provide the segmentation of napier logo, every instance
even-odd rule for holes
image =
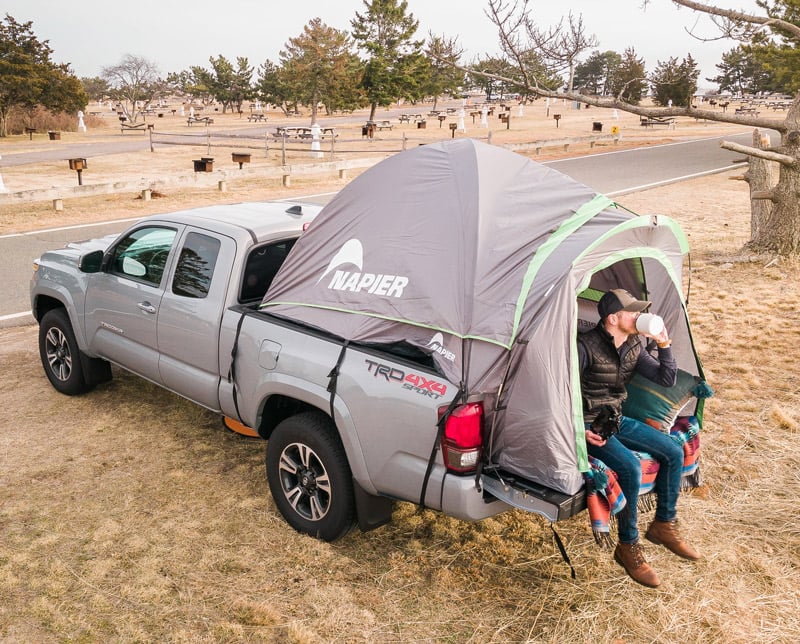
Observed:
[[[447,350],[444,344],[444,339],[442,333],[436,332],[429,342],[427,346],[444,357],[446,359],[451,362],[455,361],[455,354],[451,351]]]
[[[329,275],[332,275],[326,288],[339,291],[362,292],[377,295],[391,297],[402,297],[403,291],[409,281],[409,277],[386,274],[378,274],[363,271],[363,248],[361,242],[357,239],[349,239],[339,250],[330,261],[326,269],[318,281],[318,284]],[[344,269],[345,266],[350,267],[355,267],[357,271]]]

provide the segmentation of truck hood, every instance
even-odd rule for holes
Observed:
[[[118,234],[111,234],[104,237],[69,243],[63,248],[76,251],[79,256],[97,250],[101,250],[105,251],[118,236]]]

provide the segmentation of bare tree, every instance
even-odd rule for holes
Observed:
[[[132,123],[136,122],[141,111],[149,106],[151,102],[160,96],[164,90],[165,84],[160,78],[158,69],[156,65],[143,57],[126,54],[119,64],[102,68],[101,78],[108,83],[111,98],[118,101],[125,117]]]
[[[730,142],[722,142],[722,147],[758,159],[778,163],[780,171],[777,185],[764,185],[769,173],[747,173],[746,178],[750,184],[752,212],[758,214],[759,224],[751,226],[753,237],[748,244],[749,250],[790,255],[800,254],[800,145],[800,91],[796,95],[783,121],[754,114],[740,114],[698,108],[691,104],[670,106],[646,107],[630,103],[623,99],[624,89],[615,96],[587,96],[569,91],[561,93],[548,89],[532,75],[528,75],[522,64],[525,52],[535,45],[528,30],[527,1],[489,0],[487,16],[497,26],[502,49],[508,58],[516,65],[530,92],[535,95],[568,99],[599,107],[617,109],[647,117],[670,117],[685,116],[758,128],[775,130],[780,133],[780,144],[773,146],[744,146]],[[777,11],[769,11],[763,4],[764,15],[722,8],[689,0],[671,0],[676,4],[711,17],[725,38],[743,38],[758,32],[764,38],[769,37],[768,30],[793,43],[800,43],[800,25],[776,16]],[[508,81],[505,77],[484,74],[497,80]],[[793,16],[787,9],[786,16]]]
[[[524,24],[528,39],[534,48],[553,72],[560,74],[566,72],[568,78],[567,85],[567,91],[572,92],[574,88],[574,73],[580,57],[585,51],[597,47],[599,42],[595,35],[586,36],[582,15],[575,16],[570,11],[566,19],[562,18],[557,25],[544,29],[538,26],[535,21],[525,14]]]

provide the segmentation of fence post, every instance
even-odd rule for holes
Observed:
[[[207,154],[210,155],[211,153],[211,140],[210,129],[207,123]]]
[[[150,149],[151,153],[155,152],[154,151],[153,138],[153,129],[149,129]]]
[[[402,149],[404,152],[407,148],[407,138],[405,130],[402,134]]]
[[[286,164],[286,140],[287,138],[285,132],[284,133],[282,139],[282,158],[281,165],[285,166]]]

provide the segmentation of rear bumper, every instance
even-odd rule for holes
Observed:
[[[568,495],[499,470],[493,470],[482,473],[481,482],[486,492],[504,503],[514,507],[541,515],[553,522],[569,518],[580,512],[586,508],[586,498],[584,489],[573,495]]]

